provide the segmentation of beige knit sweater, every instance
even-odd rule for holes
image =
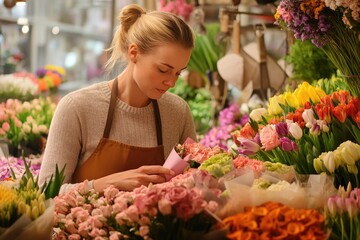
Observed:
[[[110,101],[111,92],[107,82],[105,81],[90,86],[70,93],[61,99],[56,109],[50,128],[39,176],[39,183],[40,185],[49,180],[52,174],[54,174],[56,163],[60,170],[66,163],[65,174],[65,183],[71,182],[72,176],[76,168],[84,163],[95,149],[97,145],[102,137],[105,126],[108,108]],[[154,112],[152,104],[142,108],[136,108],[128,105],[118,99],[116,105],[111,129],[109,138],[126,144],[143,147],[152,147],[157,146],[156,130]],[[183,143],[188,136],[196,141],[196,134],[194,124],[190,110],[186,102],[181,98],[173,94],[166,92],[158,101],[162,125],[164,152],[165,158],[167,157],[174,146],[179,143]]]

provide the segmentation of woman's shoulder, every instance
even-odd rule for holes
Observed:
[[[85,87],[81,88],[69,93],[60,100],[65,101],[70,101],[78,103],[78,102],[85,103],[89,103],[100,102],[103,100],[109,99],[110,97],[110,90],[106,81],[101,82],[95,83]]]
[[[186,101],[182,98],[177,95],[170,92],[166,92],[160,99],[159,101],[163,104],[172,105],[187,105]]]
[[[173,110],[174,111],[184,111],[188,106],[187,102],[182,98],[175,94],[168,92],[167,92],[157,101],[159,102],[159,106],[164,108]]]
[[[100,82],[79,89],[69,93],[62,97],[59,102],[57,108],[61,109],[66,112],[72,112],[74,111],[79,113],[82,112],[94,112],[94,109],[100,109],[104,108],[109,101],[110,97],[110,89],[108,94],[106,87],[108,87],[107,82]]]

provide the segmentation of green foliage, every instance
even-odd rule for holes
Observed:
[[[319,88],[323,89],[326,94],[330,94],[339,90],[348,90],[349,92],[348,86],[345,81],[343,77],[341,77],[339,72],[338,70],[337,74],[333,74],[330,78],[324,78],[314,81],[313,81],[312,85],[316,87],[321,87]]]
[[[206,34],[196,33],[195,42],[195,46],[192,52],[188,65],[189,70],[192,70],[199,73],[206,82],[207,79],[206,74],[208,71],[217,72],[217,62],[220,58],[224,56],[226,48],[225,43],[218,43],[215,38],[220,31],[220,25],[217,23],[210,23],[205,26],[206,30]]]
[[[318,79],[331,77],[332,74],[336,73],[337,68],[333,64],[322,49],[318,48],[312,44],[310,40],[302,41],[297,39],[292,46],[291,44],[289,55],[285,57],[285,61],[293,65],[293,79],[302,80],[310,82]]]
[[[193,88],[186,83],[182,78],[179,78],[174,88],[171,88],[169,91],[179,96],[185,100],[188,104],[192,113],[193,118],[195,123],[197,133],[202,134],[206,132],[210,129],[210,124],[212,116],[211,103],[211,93],[207,89],[203,88]]]
[[[46,181],[40,190],[42,191],[40,192],[45,194],[45,199],[53,198],[58,195],[61,185],[62,185],[65,178],[64,171],[66,166],[66,164],[60,172],[56,163],[56,169],[55,176],[53,179],[53,174],[51,177],[48,183]],[[35,179],[30,170],[30,161],[28,164],[25,160],[25,158],[23,158],[25,168],[25,172],[22,177],[20,181],[19,191],[25,188],[30,180],[34,183],[36,188],[39,188],[38,182],[38,178]],[[12,169],[11,170],[11,171],[13,179],[16,179],[15,175]]]

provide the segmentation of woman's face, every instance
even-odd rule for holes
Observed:
[[[191,53],[191,49],[187,49],[176,43],[171,43],[160,46],[145,54],[139,53],[136,58],[136,63],[134,64],[133,75],[134,80],[140,90],[147,98],[154,99],[158,99],[170,88],[174,86],[182,70],[186,69]]]

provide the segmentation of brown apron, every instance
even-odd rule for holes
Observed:
[[[118,172],[134,169],[144,165],[163,165],[164,161],[164,151],[162,143],[162,130],[160,114],[157,101],[152,99],[152,101],[154,108],[158,147],[148,147],[150,148],[132,146],[109,139],[109,135],[112,123],[117,96],[117,79],[115,79],[112,89],[110,102],[106,124],[102,138],[94,151],[82,166],[78,166],[73,175],[72,182],[75,183],[81,182],[87,179],[89,180],[96,179]]]

